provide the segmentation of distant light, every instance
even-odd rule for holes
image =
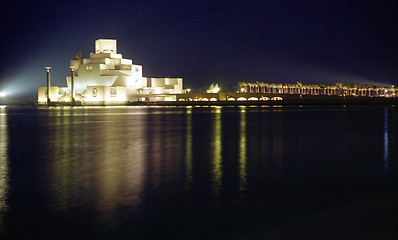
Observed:
[[[219,84],[211,84],[210,87],[206,92],[209,93],[217,93],[221,90],[218,85]]]
[[[4,92],[0,92],[0,97],[5,97],[6,95],[6,93]]]

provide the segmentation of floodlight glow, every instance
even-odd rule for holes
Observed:
[[[0,97],[5,97],[6,95],[6,93],[4,92],[0,92]]]

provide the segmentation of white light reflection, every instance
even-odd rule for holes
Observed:
[[[389,129],[388,122],[388,107],[385,107],[384,116],[384,158],[383,156],[384,164],[384,175],[386,182],[389,174],[389,142],[388,127]]]
[[[213,160],[212,164],[213,176],[214,185],[213,186],[215,197],[218,198],[220,194],[222,187],[222,174],[223,176],[222,169],[222,128],[221,107],[216,106],[218,107],[214,107],[215,109],[214,115],[213,140],[212,144],[213,150]]]
[[[3,213],[7,210],[8,206],[7,202],[8,188],[8,148],[7,117],[6,108],[0,108],[0,233],[4,231],[3,217]]]

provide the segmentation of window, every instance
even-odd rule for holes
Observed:
[[[92,66],[86,66],[86,71],[92,71]]]
[[[97,96],[97,90],[95,87],[92,92],[92,96],[95,97]]]
[[[112,97],[116,97],[117,94],[116,89],[117,88],[111,88],[110,91],[110,96]]]

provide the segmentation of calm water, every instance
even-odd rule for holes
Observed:
[[[268,239],[397,239],[398,233],[398,135],[398,107],[99,107],[95,108],[54,108],[50,109],[16,108],[0,109],[0,238],[18,239]]]

